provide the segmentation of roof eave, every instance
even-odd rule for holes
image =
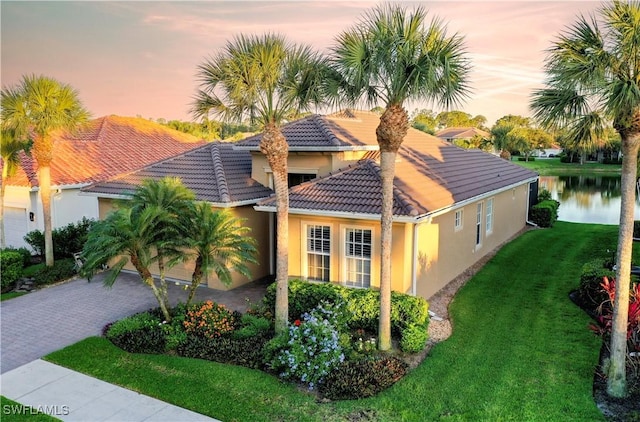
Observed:
[[[344,218],[362,220],[371,220],[378,221],[382,218],[380,214],[373,214],[349,212],[328,211],[322,210],[303,209],[295,208],[289,208],[289,214],[302,215],[307,215],[323,217],[327,217]],[[394,215],[392,222],[411,223],[415,223],[420,216],[404,216]],[[276,213],[276,207],[272,206],[257,205],[253,208],[257,211]]]
[[[217,208],[232,208],[256,204],[258,202],[264,200],[268,198],[268,196],[254,199],[239,201],[222,202],[202,201],[208,203]],[[108,199],[117,199],[119,200],[124,199],[126,200],[131,198],[131,195],[123,194],[117,194],[97,192],[91,192],[81,191],[78,195],[85,196],[91,196]]]
[[[343,146],[321,147],[317,147],[312,146],[306,147],[301,147],[289,146],[289,152],[334,152],[357,151],[376,151],[379,149],[379,145],[362,145],[360,146]],[[260,152],[259,146],[242,146],[234,145],[233,148],[235,150],[240,150],[256,152]]]

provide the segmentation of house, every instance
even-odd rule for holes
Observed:
[[[530,203],[537,195],[538,174],[479,150],[465,150],[420,131],[410,128],[397,157],[395,178],[392,259],[392,289],[428,298],[488,253],[524,228]],[[288,251],[290,276],[323,282],[334,282],[362,288],[379,286],[379,262],[381,185],[378,148],[375,132],[380,116],[367,112],[345,111],[326,116],[312,115],[286,125],[282,129],[289,143],[288,163],[290,190],[289,236]],[[98,197],[101,218],[112,208],[114,198],[123,197],[146,177],[178,176],[202,200],[209,201],[215,208],[228,208],[244,218],[258,240],[261,266],[253,278],[274,274],[275,244],[275,199],[272,195],[272,174],[266,159],[259,150],[260,134],[235,144],[216,143],[182,154],[133,173],[84,188],[83,192]],[[183,280],[189,272],[188,268],[174,268],[172,275]],[[212,275],[207,285],[218,288],[223,287]],[[249,282],[238,276],[231,287]]]
[[[122,117],[111,115],[92,120],[73,134],[63,135],[54,140],[54,156],[51,166],[52,199],[51,206],[53,227],[57,228],[80,220],[84,217],[97,219],[99,215],[96,197],[80,195],[81,188],[126,172],[132,171],[174,155],[182,153],[205,143],[194,137],[141,118]],[[4,225],[6,245],[17,247],[28,246],[23,239],[27,232],[38,229],[44,231],[44,226],[37,171],[37,162],[31,156],[21,153],[19,166],[16,174],[7,180],[4,202]]]
[[[547,148],[537,149],[532,152],[531,156],[539,158],[551,158],[558,157],[562,153],[563,149],[560,145],[554,143]]]
[[[479,136],[487,140],[491,138],[491,134],[475,127],[450,127],[441,130],[436,133],[435,136],[448,142],[452,142],[455,140],[471,140],[475,136]]]

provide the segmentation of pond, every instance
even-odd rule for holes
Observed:
[[[621,183],[620,176],[594,176],[573,175],[569,176],[540,176],[540,189],[544,188],[550,191],[553,198],[561,202],[558,220],[570,222],[619,225],[619,218],[621,199]],[[640,203],[636,197],[635,214],[635,220],[640,220]]]

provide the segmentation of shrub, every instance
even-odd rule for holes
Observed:
[[[73,259],[63,259],[55,261],[53,266],[49,267],[46,266],[37,271],[33,276],[37,285],[45,285],[68,279],[75,275],[75,264]]]
[[[528,157],[528,159],[525,157],[518,157],[518,161],[522,162],[527,161],[531,162],[535,161],[535,157],[531,157],[532,156]]]
[[[416,353],[421,351],[425,348],[428,338],[428,333],[426,325],[419,325],[415,324],[407,327],[403,330],[400,343],[400,348],[403,352],[410,353]]]
[[[337,304],[343,302],[345,296],[344,287],[335,284],[327,283],[312,283],[300,280],[290,280],[288,284],[289,298],[289,317],[291,321],[301,318],[303,314],[316,307],[322,302],[333,303]],[[267,289],[264,302],[271,311],[275,310],[276,283],[272,283]]]
[[[635,222],[634,220],[633,237],[636,238],[640,238],[640,221],[636,220]]]
[[[547,200],[552,200],[552,195],[550,191],[546,189],[542,188],[544,189],[539,190],[537,198],[537,201],[540,202]]]
[[[183,325],[187,333],[208,338],[214,338],[232,332],[234,329],[238,316],[221,304],[217,304],[209,300],[205,302],[192,305],[188,308]]]
[[[582,268],[580,279],[580,285],[578,290],[580,298],[589,309],[593,310],[607,299],[607,295],[601,285],[603,281],[604,277],[615,278],[615,272],[606,266],[607,260],[603,258],[597,258],[585,263]]]
[[[249,314],[243,314],[240,320],[240,328],[239,328],[233,332],[233,337],[239,339],[268,335],[272,330],[272,325],[270,321],[263,317]]]
[[[114,323],[106,329],[106,336],[113,344],[130,353],[151,353],[156,354],[163,353],[166,348],[166,344],[165,333],[163,329],[161,320],[147,312],[145,312],[125,318]]]
[[[322,396],[333,400],[366,398],[374,395],[392,385],[404,376],[407,372],[407,365],[400,360],[394,357],[380,359],[343,362],[340,366],[330,373],[319,385],[319,392]]]
[[[602,160],[602,164],[613,165],[621,165],[622,163],[622,159],[615,159],[609,158],[605,158]]]
[[[252,368],[259,369],[263,367],[263,347],[268,342],[268,337],[264,335],[260,335],[248,338],[237,338],[230,336],[214,338],[203,337],[192,335],[188,335],[185,341],[178,346],[176,350],[180,356],[203,359],[223,363],[239,365]]]
[[[530,219],[536,224],[541,227],[552,227],[556,220],[557,220],[558,214],[557,212],[560,205],[559,201],[553,200],[544,200],[535,205],[531,207],[530,214]]]
[[[18,251],[2,250],[0,253],[0,268],[2,272],[0,280],[0,291],[3,293],[13,289],[17,280],[21,279],[23,264],[23,257]]]
[[[294,379],[308,385],[309,389],[313,389],[326,375],[344,360],[344,354],[339,343],[339,333],[336,327],[338,323],[336,316],[340,310],[333,305],[324,302],[310,312],[303,315],[303,320],[297,320],[289,326],[288,340],[269,363],[270,368],[278,373],[281,378]],[[278,344],[282,345],[282,339],[278,339]]]
[[[32,259],[31,251],[28,249],[24,247],[16,248],[11,247],[7,247],[7,248],[2,249],[2,251],[7,251],[16,252],[20,254],[22,258],[22,266],[23,268],[27,267],[32,264],[31,263],[31,257]]]
[[[95,220],[85,218],[75,223],[71,223],[63,227],[52,230],[54,259],[70,258],[74,253],[81,251],[87,239],[88,232],[95,223]],[[27,233],[24,239],[33,249],[37,255],[43,255],[45,248],[45,241],[43,231],[35,230]]]

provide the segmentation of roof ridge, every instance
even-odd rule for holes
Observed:
[[[102,135],[107,121],[109,116],[103,116],[102,121],[100,125],[100,127],[96,136],[96,141],[100,141],[100,139]]]
[[[342,144],[333,131],[329,130],[328,123],[324,116],[319,115],[315,114],[312,120],[315,125],[325,134],[333,146],[339,146]]]
[[[211,146],[211,155],[214,169],[215,177],[221,200],[224,202],[231,202],[231,200],[225,174],[223,165],[220,153],[219,148],[221,144],[218,142],[214,142]]]

